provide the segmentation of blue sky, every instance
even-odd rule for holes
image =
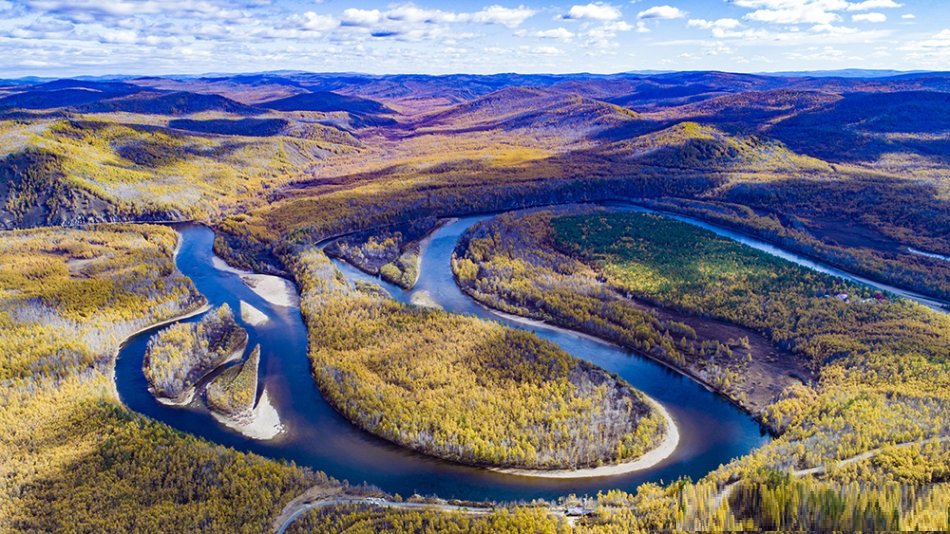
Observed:
[[[293,70],[382,73],[557,73],[580,72],[610,73],[637,70],[721,70],[741,72],[854,68],[950,70],[950,2],[943,0],[631,0],[613,2],[502,0],[469,1],[419,0],[411,2],[321,0],[0,0],[0,78],[34,75],[63,76],[123,73],[148,75]]]

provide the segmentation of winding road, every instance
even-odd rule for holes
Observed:
[[[357,497],[344,497],[318,501],[305,501],[292,506],[285,507],[278,519],[275,530],[276,534],[283,534],[293,521],[303,514],[311,510],[332,506],[361,504],[384,508],[407,510],[436,510],[444,512],[458,512],[474,516],[487,516],[494,512],[495,508],[486,508],[429,503],[395,502],[376,497]]]

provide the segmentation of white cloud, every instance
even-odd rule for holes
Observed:
[[[558,48],[550,46],[540,46],[526,49],[529,53],[539,55],[554,56],[563,54],[562,50]]]
[[[512,28],[518,27],[527,19],[535,15],[537,11],[521,6],[514,8],[507,8],[497,5],[493,5],[474,13],[460,13],[420,8],[414,4],[402,4],[395,6],[384,12],[375,9],[371,10],[349,8],[343,11],[341,18],[344,24],[349,26],[376,27],[388,21],[402,24],[415,25],[430,25],[473,22],[483,24],[497,24]],[[409,31],[416,28],[403,27],[403,30]]]
[[[287,20],[299,28],[307,31],[320,32],[331,30],[339,26],[340,22],[332,16],[319,14],[309,11],[299,15],[292,16]]]
[[[403,21],[417,23],[441,23],[458,22],[460,18],[459,14],[437,10],[431,10],[420,8],[413,4],[404,4],[395,7],[386,12],[386,17],[392,20]]]
[[[101,43],[134,44],[138,41],[138,33],[132,30],[121,30],[117,31],[111,31],[100,34],[99,39]]]
[[[912,20],[916,18],[917,17],[913,14],[907,13],[909,14],[903,14],[901,17],[902,19],[907,20]]]
[[[687,15],[685,12],[676,7],[666,5],[650,7],[649,8],[638,13],[637,18],[642,19],[662,19],[666,20],[683,18]]]
[[[859,29],[842,26],[838,26],[831,24],[818,24],[811,27],[808,31],[815,33],[821,33],[843,35],[855,34],[859,32]]]
[[[633,26],[624,21],[616,21],[614,22],[607,23],[602,26],[603,30],[617,32],[633,30]]]
[[[929,52],[940,51],[946,53],[950,53],[950,29],[945,29],[934,35],[929,39],[908,43],[899,49],[906,51]]]
[[[898,8],[903,5],[892,0],[867,0],[859,2],[849,2],[845,0],[732,0],[733,5],[755,10],[743,17],[747,20],[773,24],[806,24],[829,25],[842,20],[838,12],[851,11],[865,11],[876,9]],[[872,19],[860,18],[858,20],[872,21]],[[871,18],[878,19],[880,13]]]
[[[739,27],[742,24],[737,19],[727,18],[722,18],[714,21],[710,21],[702,19],[690,19],[687,23],[687,27],[694,27],[704,29],[716,29],[731,30]]]
[[[574,33],[562,27],[554,29],[533,32],[521,31],[515,33],[520,36],[529,36],[548,39],[556,39],[566,41],[572,39],[575,35]]]
[[[610,21],[619,19],[622,15],[619,9],[611,5],[601,3],[597,2],[584,5],[575,5],[571,7],[568,13],[564,18],[569,19],[589,19],[605,21]]]
[[[782,9],[759,9],[747,14],[744,18],[751,21],[768,23],[789,24],[829,24],[841,20],[838,15],[814,4],[803,4],[792,8]]]
[[[535,10],[520,6],[517,8],[507,8],[497,5],[493,5],[471,15],[472,22],[487,24],[497,24],[512,28],[520,26],[524,21],[536,14]]]
[[[149,0],[145,1],[133,0],[29,0],[24,4],[33,10],[64,17],[74,22],[85,23],[93,23],[105,18],[113,18],[140,15],[158,14],[162,12],[162,5],[158,2]]]
[[[375,9],[371,10],[367,10],[354,8],[348,8],[343,11],[341,19],[342,18],[343,23],[350,25],[363,26],[371,26],[377,24],[383,19],[383,15],[380,11]]]
[[[846,58],[846,52],[829,46],[821,48],[812,47],[802,52],[789,52],[785,56],[797,60],[816,61],[839,61]]]
[[[127,17],[157,15],[170,16],[185,16],[191,18],[239,19],[249,17],[248,13],[239,9],[245,7],[256,7],[255,3],[229,2],[218,0],[180,0],[173,3],[151,0],[27,0],[24,4],[32,10],[64,16],[76,22],[91,23],[99,23],[109,19],[115,19]]]
[[[619,43],[615,41],[618,32],[626,32],[635,28],[624,21],[613,21],[607,22],[599,26],[592,27],[582,34],[586,46],[602,50],[619,47]]]
[[[886,22],[887,16],[882,13],[874,12],[869,13],[865,13],[852,15],[851,19],[855,22],[864,22],[879,23]]]
[[[862,11],[876,9],[898,8],[903,6],[903,4],[898,3],[893,0],[867,0],[857,3],[850,3],[847,7],[847,11]]]

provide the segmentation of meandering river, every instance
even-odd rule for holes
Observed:
[[[746,454],[770,439],[751,417],[700,385],[659,364],[610,345],[580,335],[542,327],[527,327],[573,354],[617,374],[664,405],[675,419],[680,431],[680,443],[674,454],[653,468],[628,475],[582,479],[544,479],[515,476],[447,462],[402,449],[356,428],[332,409],[321,396],[310,373],[306,351],[308,335],[298,309],[272,305],[251,291],[235,273],[213,266],[213,232],[198,225],[178,226],[183,241],[176,260],[179,269],[193,280],[198,290],[216,307],[227,302],[236,312],[242,299],[270,316],[272,321],[258,327],[240,322],[249,332],[249,346],[261,345],[261,388],[265,387],[287,430],[273,441],[256,441],[220,426],[198,402],[183,409],[161,405],[149,394],[141,367],[146,343],[153,330],[134,336],[121,348],[116,367],[116,381],[121,400],[133,410],[210,441],[273,458],[289,460],[353,483],[368,482],[392,493],[438,495],[443,498],[513,500],[560,496],[569,493],[594,493],[599,490],[616,488],[632,491],[645,481],[672,481],[682,476],[699,478],[732,458]],[[460,234],[486,216],[465,218],[436,231],[422,258],[422,275],[415,291],[427,291],[431,299],[447,310],[499,321],[520,329],[526,327],[496,317],[463,294],[456,285],[450,269],[450,257]],[[409,302],[413,293],[379,281],[347,265],[337,264],[349,279],[375,280],[400,301]]]
[[[216,307],[227,302],[236,312],[242,300],[265,312],[272,320],[257,327],[238,320],[250,333],[249,346],[262,345],[261,388],[266,387],[286,429],[275,441],[255,441],[219,425],[199,402],[182,409],[161,405],[149,393],[141,368],[146,342],[155,329],[134,336],[121,348],[116,368],[116,381],[121,400],[133,410],[166,423],[175,428],[239,450],[292,461],[353,483],[367,482],[401,495],[416,493],[471,500],[519,500],[617,488],[630,491],[646,481],[671,481],[683,476],[699,478],[711,470],[766,443],[770,438],[751,417],[695,382],[655,362],[585,336],[543,326],[528,326],[505,319],[477,304],[456,287],[449,259],[462,232],[491,215],[464,218],[436,230],[422,256],[420,281],[412,291],[405,291],[340,262],[334,262],[349,280],[370,280],[382,286],[397,300],[407,303],[420,294],[444,309],[531,330],[574,355],[617,374],[664,405],[676,420],[681,440],[674,454],[651,469],[626,475],[584,479],[545,479],[515,476],[447,462],[402,449],[356,428],[332,409],[321,396],[311,375],[307,355],[307,331],[297,308],[272,305],[251,291],[232,270],[214,267],[212,231],[196,224],[178,226],[183,241],[176,260],[179,269],[193,280],[198,290]],[[857,277],[736,233],[681,216],[665,214],[810,268],[886,290],[939,309],[943,302]],[[614,208],[650,211],[630,204],[614,204]]]

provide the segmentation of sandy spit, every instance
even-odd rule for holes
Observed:
[[[300,302],[300,298],[293,283],[285,279],[276,276],[257,274],[243,274],[239,277],[251,290],[270,303],[274,305],[286,307],[299,307]]]
[[[242,300],[240,303],[240,311],[242,319],[249,324],[255,326],[259,326],[265,324],[271,320],[265,313],[246,302]]]
[[[284,429],[277,411],[269,401],[268,392],[265,388],[253,411],[251,417],[245,420],[228,417],[211,410],[210,412],[214,418],[225,426],[240,433],[248,438],[259,440],[269,440],[280,434]]]

